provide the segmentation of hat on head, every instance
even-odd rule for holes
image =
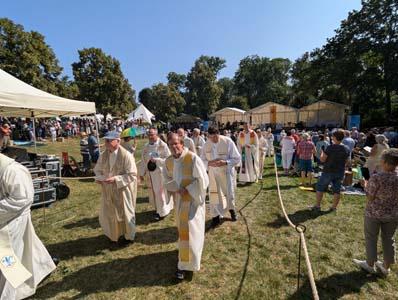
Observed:
[[[120,139],[120,133],[116,131],[110,131],[106,133],[104,137],[104,139],[112,140],[119,139]]]

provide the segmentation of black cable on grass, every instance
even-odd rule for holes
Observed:
[[[243,272],[238,289],[235,299],[236,300],[240,299],[242,288],[243,290],[243,286],[246,276],[248,267],[250,259],[251,243],[251,234],[249,226],[246,218],[242,212],[244,208],[245,208],[257,198],[261,192],[263,188],[263,180],[261,180],[261,183],[259,191],[238,210],[238,212],[241,216],[244,221],[245,224],[248,237],[248,243],[247,250],[246,259],[244,267]]]

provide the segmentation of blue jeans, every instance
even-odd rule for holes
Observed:
[[[91,165],[90,156],[90,154],[82,154],[83,158],[83,164],[84,168],[89,169]]]
[[[300,159],[299,162],[299,170],[302,172],[313,172],[312,163],[312,159],[308,160]]]
[[[339,194],[341,189],[343,178],[344,180],[344,172],[340,173],[322,173],[322,174],[317,183],[316,187],[316,191],[319,192],[325,192],[327,189],[330,183],[332,184],[332,192],[335,194]]]

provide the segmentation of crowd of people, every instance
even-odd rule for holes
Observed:
[[[395,247],[394,236],[398,223],[398,154],[397,145],[398,133],[389,128],[381,133],[372,130],[365,134],[354,128],[350,131],[339,129],[316,131],[290,129],[273,132],[271,128],[264,131],[260,129],[253,130],[247,122],[238,130],[221,132],[215,127],[211,127],[204,133],[197,128],[189,132],[182,128],[161,135],[156,128],[149,128],[146,133],[148,140],[143,149],[140,162],[136,164],[134,157],[136,146],[133,136],[125,133],[131,124],[115,123],[108,127],[104,133],[105,149],[100,155],[98,146],[99,142],[94,128],[77,132],[81,137],[80,146],[84,164],[89,168],[94,163],[95,178],[101,189],[101,203],[99,221],[105,235],[113,242],[123,246],[134,241],[136,231],[135,212],[138,181],[146,182],[149,201],[154,210],[154,221],[161,221],[174,210],[178,231],[178,263],[175,277],[181,281],[200,269],[201,259],[205,236],[206,197],[211,217],[211,228],[217,228],[226,220],[237,221],[236,200],[237,184],[254,184],[263,176],[265,157],[270,156],[280,156],[285,176],[299,176],[301,186],[312,186],[314,165],[320,175],[315,185],[316,195],[315,204],[308,208],[315,213],[320,213],[324,193],[331,189],[334,201],[328,212],[336,212],[339,203],[343,179],[355,164],[360,164],[364,179],[360,182],[367,194],[368,202],[366,207],[364,225],[366,248],[366,260],[354,259],[354,263],[368,272],[388,275],[391,266],[395,261]],[[17,228],[11,224],[21,218],[20,212],[24,211],[30,222],[30,215],[25,208],[32,202],[31,179],[21,175],[26,171],[23,167],[14,168],[16,162],[0,155],[1,201],[13,207],[12,214],[5,205],[4,220],[11,223],[4,229],[23,239],[33,237],[47,262],[46,268],[29,287],[24,286],[26,293],[32,293],[40,280],[55,268],[46,251],[42,249],[40,242],[29,228]],[[1,132],[2,146],[12,135],[11,126],[3,121]],[[381,230],[384,259],[383,263],[377,260],[377,239]],[[24,251],[24,257],[19,253],[20,249],[14,249],[10,256],[20,259],[36,255],[34,250]],[[23,181],[24,185],[15,185],[10,177]],[[9,293],[20,293],[19,288],[8,287]],[[3,290],[8,279],[2,275]],[[12,247],[16,247],[19,241],[11,241]],[[30,237],[26,237],[26,229],[30,232]]]

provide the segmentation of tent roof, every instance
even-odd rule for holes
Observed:
[[[141,119],[151,124],[152,124],[151,120],[156,116],[150,112],[143,104],[140,104],[134,111],[129,114],[127,120],[129,121],[134,120]]]
[[[223,108],[213,113],[211,116],[214,116],[228,112],[236,113],[240,114],[244,114],[245,112],[246,111],[241,109],[229,107],[224,107],[226,108]]]
[[[276,106],[283,107],[288,110],[292,110],[296,111],[297,109],[293,107],[286,105],[281,104],[273,102],[267,102],[261,105],[251,109],[252,110],[247,111],[248,114],[253,113],[264,108],[268,106]]]
[[[51,94],[38,89],[22,81],[0,69],[0,115],[12,117],[31,117],[32,113],[36,117],[65,116],[73,116],[80,115],[95,114],[96,111],[94,102],[78,101],[60,97]]]

